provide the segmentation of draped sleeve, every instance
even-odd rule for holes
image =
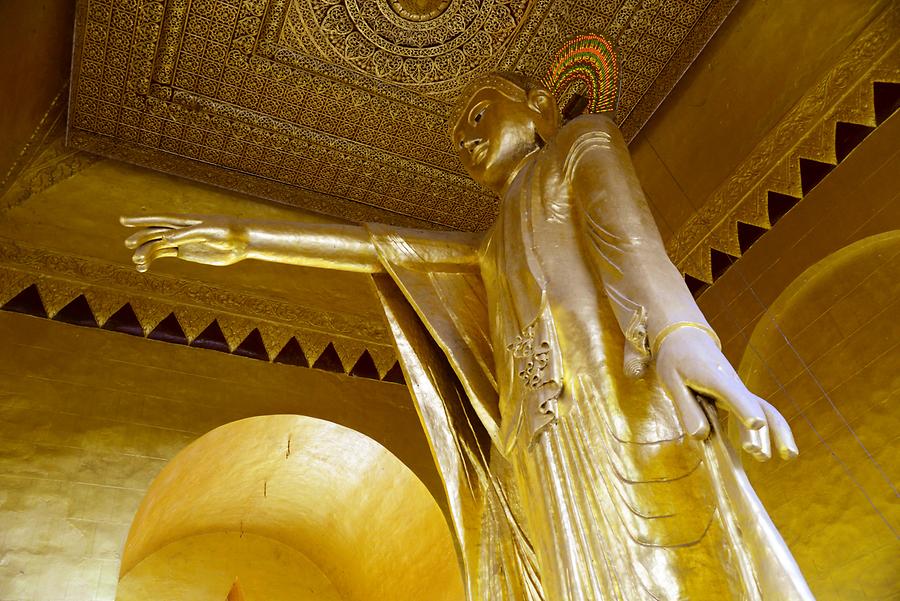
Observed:
[[[486,295],[477,262],[477,239],[467,234],[451,232],[429,232],[427,237],[414,230],[406,231],[393,227],[369,224],[369,229],[380,259],[425,327],[446,356],[479,420],[492,440],[498,442],[501,421],[493,350],[490,339]]]
[[[486,311],[480,277],[457,258],[444,262],[448,248],[422,247],[392,230],[373,235],[391,279],[381,275],[373,278],[400,360],[401,366],[427,438],[447,497],[446,509],[465,582],[468,599],[484,601],[543,601],[544,597],[535,553],[510,494],[515,487],[504,459],[498,456],[492,441],[498,434],[499,416],[490,344],[486,328]],[[428,253],[435,262],[417,264]]]
[[[652,341],[668,325],[679,322],[691,322],[708,325],[678,271],[670,261],[631,162],[626,145],[614,123],[603,115],[584,115],[574,120],[561,130],[557,143],[568,149],[563,170],[565,179],[571,189],[575,216],[585,244],[585,254],[601,281],[617,320],[628,344],[626,350],[648,361]]]

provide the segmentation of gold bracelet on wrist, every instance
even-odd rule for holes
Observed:
[[[656,336],[651,346],[651,355],[656,356],[665,338],[678,329],[689,327],[701,330],[708,334],[716,344],[721,351],[721,343],[716,333],[708,325],[696,322],[681,321],[672,323],[663,328]]]

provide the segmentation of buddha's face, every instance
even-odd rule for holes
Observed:
[[[555,125],[544,113],[545,102],[534,102],[533,94],[522,93],[523,100],[514,100],[493,87],[486,87],[478,90],[471,96],[452,130],[452,138],[463,166],[476,181],[502,195],[516,167],[524,157],[537,148],[539,134],[545,139]],[[541,92],[552,105],[552,98]]]

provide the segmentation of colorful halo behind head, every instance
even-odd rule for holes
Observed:
[[[584,89],[588,104],[585,112],[594,113],[614,112],[617,107],[620,87],[618,61],[611,44],[603,35],[593,33],[577,34],[566,41],[558,50],[543,82],[557,99],[563,99],[571,86],[578,85]]]

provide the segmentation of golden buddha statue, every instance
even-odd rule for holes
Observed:
[[[140,271],[164,256],[219,266],[252,259],[373,273],[406,377],[447,491],[450,523],[457,541],[469,599],[480,600],[813,599],[794,560],[750,486],[738,458],[721,431],[716,409],[727,411],[733,440],[758,460],[795,457],[798,452],[787,422],[770,404],[748,391],[720,350],[719,343],[665,251],[618,129],[605,115],[583,115],[564,124],[549,90],[522,76],[494,74],[470,84],[451,118],[453,141],[469,174],[502,198],[497,224],[483,234],[420,231],[375,224],[358,226],[244,221],[225,217],[160,216],[123,218],[124,225],[141,228],[126,241]]]

